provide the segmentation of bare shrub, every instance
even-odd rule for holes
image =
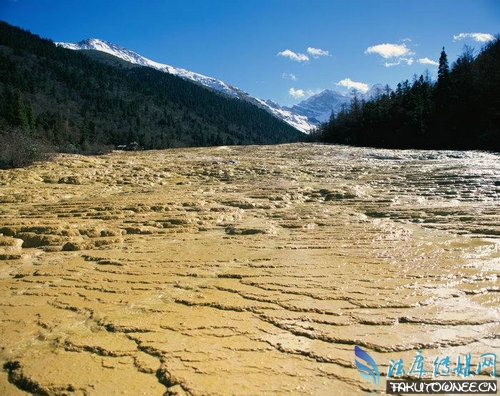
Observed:
[[[42,161],[50,159],[51,155],[54,151],[50,145],[32,136],[28,132],[18,129],[9,129],[4,131],[0,131],[0,168],[4,169],[11,168],[22,167],[27,166],[37,161]]]

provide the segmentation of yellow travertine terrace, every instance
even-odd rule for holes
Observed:
[[[195,148],[145,152],[118,152],[96,157],[60,155],[51,162],[20,169],[0,171],[0,332],[0,395],[17,395],[27,391],[40,394],[255,395],[275,394],[348,395],[370,392],[370,384],[361,377],[354,363],[354,346],[360,346],[377,361],[384,381],[391,359],[410,363],[419,349],[431,365],[433,357],[500,352],[500,304],[498,276],[500,269],[500,157],[492,153],[382,150],[321,145],[295,144],[274,146]]]

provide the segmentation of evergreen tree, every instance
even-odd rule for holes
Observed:
[[[467,47],[450,69],[444,47],[440,56],[437,82],[433,83],[429,76],[414,77],[412,85],[408,80],[398,84],[395,91],[386,90],[383,94],[365,102],[354,100],[349,108],[343,108],[337,115],[333,114],[328,123],[322,125],[313,136],[319,140],[336,143],[391,148],[480,149],[500,151],[500,37],[486,46],[478,56],[474,57],[473,50]]]
[[[449,141],[453,138],[452,125],[452,111],[450,105],[449,67],[445,50],[443,46],[440,56],[438,68],[438,78],[434,94],[434,104],[433,119],[432,121],[435,133],[434,139],[438,148],[445,147],[448,141]]]
[[[438,84],[444,82],[447,78],[449,74],[449,67],[447,57],[444,46],[440,54],[438,69]]]

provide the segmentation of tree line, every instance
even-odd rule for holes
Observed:
[[[476,57],[468,46],[450,68],[445,50],[441,51],[436,81],[432,81],[428,74],[415,77],[412,82],[407,80],[398,84],[394,91],[387,87],[371,100],[361,100],[355,97],[350,104],[331,116],[329,121],[318,128],[311,136],[313,140],[333,143],[384,148],[449,149],[474,149],[500,151],[500,39],[496,38],[482,49]]]

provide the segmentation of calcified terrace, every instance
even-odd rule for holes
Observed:
[[[370,352],[385,377],[390,360],[404,359],[408,366],[419,349],[429,365],[436,356],[472,354],[473,359],[486,352],[500,352],[499,274],[500,270],[500,156],[475,152],[394,151],[300,144],[277,146],[201,148],[146,152],[117,152],[96,158],[62,154],[52,162],[21,169],[0,171],[0,333],[0,395],[14,395],[29,392],[43,394],[253,395],[274,394],[352,395],[368,392],[372,386],[359,375],[354,363],[355,344]]]

